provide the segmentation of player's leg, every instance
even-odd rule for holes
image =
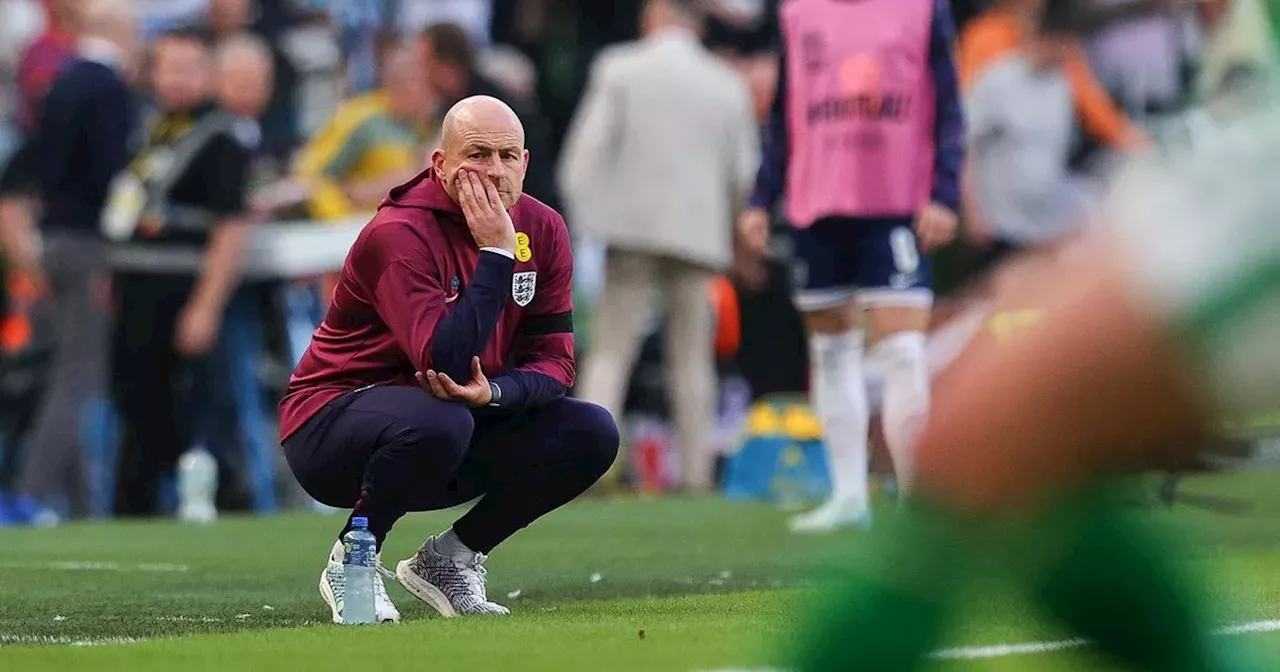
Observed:
[[[795,302],[803,317],[809,338],[811,401],[823,427],[832,484],[832,498],[817,509],[795,517],[790,522],[791,530],[799,532],[822,532],[849,525],[868,525],[870,521],[868,482],[868,433],[869,413],[863,376],[864,335],[855,301],[856,285],[854,251],[855,236],[850,230],[858,224],[845,219],[824,219],[805,229],[792,229],[792,237],[797,267],[797,289]]]
[[[473,429],[472,413],[463,405],[439,401],[417,387],[380,386],[349,393],[325,408],[284,443],[287,461],[303,489],[316,500],[330,506],[353,509],[352,517],[364,516],[380,547],[394,524],[409,510],[418,510],[422,500],[444,500],[451,479],[464,458]],[[339,622],[345,584],[341,538],[350,528],[350,518],[332,548],[320,580],[320,592],[329,605],[335,622]],[[380,576],[375,575],[375,594],[379,622],[399,620],[399,614],[387,595]]]
[[[979,338],[939,381],[933,413],[918,445],[917,499],[909,514],[877,550],[881,568],[852,577],[824,617],[805,669],[837,669],[851,650],[871,669],[913,669],[930,647],[955,590],[965,579],[968,560],[978,553],[993,554],[1009,529],[998,521],[1007,513],[1032,513],[1047,500],[1108,472],[1142,464],[1170,446],[1192,445],[1204,423],[1202,409],[1179,373],[1173,353],[1150,322],[1129,303],[1110,269],[1097,262],[1050,272],[1043,280],[1053,293],[1044,297],[1042,318],[1002,345],[991,337]],[[1108,530],[1122,530],[1116,509],[1095,503],[1058,520],[1052,538],[1061,550],[1059,561],[1047,560],[1041,593],[1054,612],[1080,627],[1096,615],[1115,629],[1089,632],[1106,648],[1159,669],[1173,646],[1191,669],[1209,669],[1186,603],[1168,597],[1177,588],[1158,564],[1161,552],[1119,532],[1096,538]],[[1107,566],[1123,572],[1071,572],[1080,566]],[[1122,599],[1097,589],[1103,585],[1125,586]],[[1046,540],[1022,536],[1024,545]],[[1160,642],[1151,641],[1151,632],[1163,632]]]
[[[449,529],[428,539],[414,556],[398,564],[397,575],[404,587],[444,615],[471,614],[507,614],[508,609],[487,599],[484,562],[488,554],[510,536],[586,491],[605,473],[615,459],[619,444],[618,429],[611,415],[602,407],[576,399],[564,398],[543,406],[515,413],[482,413],[477,416],[476,436],[462,466],[452,480],[443,499],[418,502],[418,508],[442,508],[480,497],[479,502]]]
[[[709,453],[712,426],[715,414],[717,389],[714,356],[714,320],[708,295],[713,276],[712,271],[673,258],[664,264],[668,303],[666,337],[667,380],[679,452],[681,456],[681,481],[685,491],[702,492],[712,489],[712,457]]]
[[[914,443],[929,413],[931,385],[926,336],[933,299],[929,263],[919,250],[909,219],[866,221],[862,226],[858,262],[860,284],[859,303],[866,312],[866,321],[871,347],[868,353],[883,373],[883,390],[881,412],[884,438],[893,462],[900,495],[908,493],[912,486],[914,470]]]

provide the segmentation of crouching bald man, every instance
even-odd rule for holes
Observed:
[[[407,590],[444,615],[509,613],[505,607],[487,600],[483,562],[489,552],[511,535],[587,490],[613,464],[620,440],[615,422],[604,408],[565,397],[575,373],[571,286],[572,256],[564,221],[556,211],[521,192],[528,162],[522,125],[509,107],[495,98],[475,97],[458,102],[444,118],[441,143],[428,170],[391,191],[349,252],[327,315],[298,366],[280,406],[282,441],[290,467],[303,488],[316,500],[366,518],[379,546],[398,519],[408,512],[445,509],[480,498],[449,530],[428,539],[414,556],[397,564],[396,577]],[[319,586],[338,623],[345,584],[340,542],[333,546]],[[379,577],[375,585],[378,621],[400,619]]]

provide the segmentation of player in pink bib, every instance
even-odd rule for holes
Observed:
[[[830,502],[791,521],[795,531],[820,531],[869,523],[867,458],[868,404],[863,381],[864,323],[873,347],[867,352],[885,368],[882,419],[901,491],[911,487],[911,446],[929,411],[929,381],[924,342],[932,305],[929,262],[922,254],[951,240],[955,232],[964,132],[954,55],[955,26],[946,0],[785,0],[779,10],[782,44],[778,88],[765,142],[765,157],[749,209],[742,216],[739,227],[746,238],[763,246],[770,213],[784,196],[797,268],[797,303],[810,334],[812,396],[826,433],[833,488]]]

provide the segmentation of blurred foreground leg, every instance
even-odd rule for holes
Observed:
[[[835,618],[819,626],[824,635],[813,643],[805,670],[842,669],[850,659],[878,670],[914,670],[936,642],[935,636],[957,583],[965,578],[965,558],[979,552],[1000,553],[981,527],[1034,512],[1069,488],[1115,471],[1156,461],[1169,446],[1197,445],[1206,417],[1178,370],[1178,360],[1152,324],[1127,301],[1111,267],[1095,261],[1092,266],[1065,269],[1042,299],[1043,317],[1002,347],[989,337],[979,338],[940,380],[933,413],[919,445],[917,493],[920,500],[898,531],[876,548],[883,568],[849,582]],[[1042,586],[1041,594],[1053,611],[1097,638],[1106,651],[1148,669],[1163,669],[1169,655],[1153,650],[1176,639],[1183,669],[1215,669],[1203,658],[1192,606],[1178,596],[1177,581],[1152,561],[1161,551],[1139,536],[1122,540],[1114,510],[1101,504],[1065,531],[1064,558]],[[1102,573],[1076,571],[1076,565],[1114,564]],[[1126,590],[1104,593],[1097,588],[1123,585]],[[1091,621],[1102,609],[1112,612],[1104,620]]]

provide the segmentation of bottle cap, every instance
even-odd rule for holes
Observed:
[[[358,528],[368,528],[368,521],[367,517],[353,517],[351,520],[352,526]]]

